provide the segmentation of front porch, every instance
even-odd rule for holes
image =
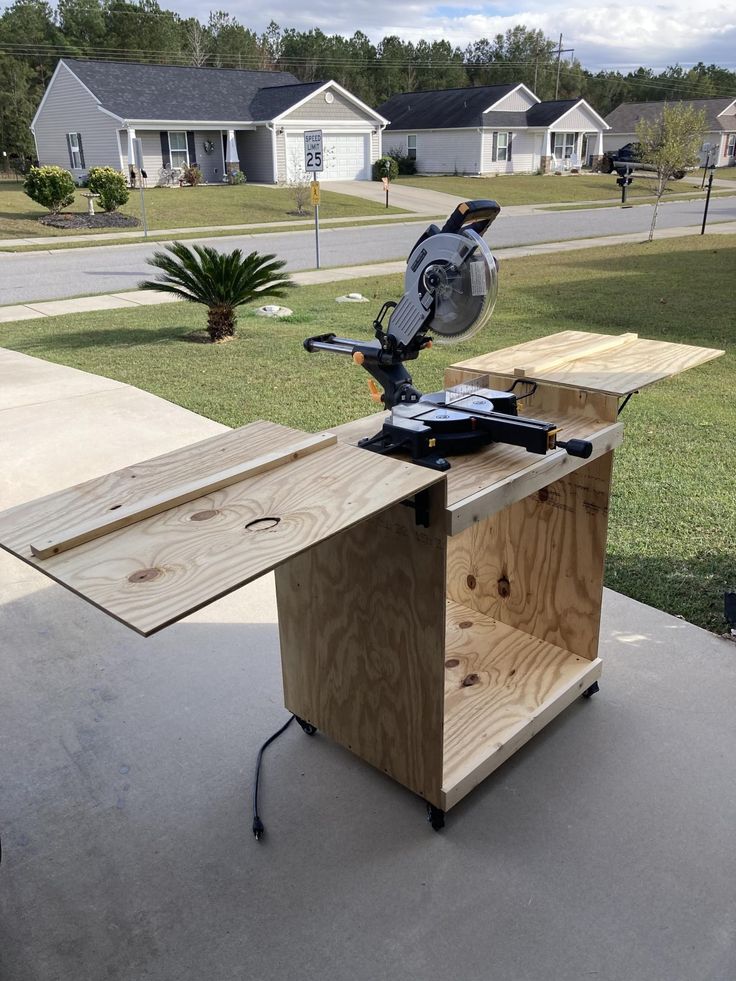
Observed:
[[[232,180],[231,175],[241,171],[248,180],[264,183],[275,183],[275,175],[272,133],[267,126],[245,125],[237,129],[203,128],[167,128],[148,126],[129,127],[118,131],[120,169],[129,175],[131,186],[137,186],[140,179],[144,180],[144,186],[178,186],[187,166],[196,165],[202,173],[202,184],[221,184]],[[136,167],[133,142],[140,138],[142,151],[142,167]]]

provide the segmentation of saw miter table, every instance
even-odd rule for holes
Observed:
[[[369,372],[387,411],[314,435],[267,422],[257,422],[8,510],[0,516],[0,542],[4,548],[144,636],[150,635],[261,575],[275,570],[285,705],[308,733],[318,729],[424,799],[434,828],[442,827],[445,813],[576,698],[596,692],[602,666],[597,654],[613,452],[623,438],[618,409],[634,392],[720,355],[721,351],[637,338],[567,331],[457,363],[447,371],[444,392],[424,395],[414,387],[405,365],[438,336],[463,336],[493,308],[497,267],[482,238],[499,209],[493,202],[467,202],[439,229],[432,225],[409,257],[405,295],[376,318],[373,341],[321,335],[305,342],[308,349],[347,355]]]

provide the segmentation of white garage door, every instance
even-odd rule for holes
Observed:
[[[323,132],[323,141],[325,170],[316,176],[320,181],[337,180],[370,180],[370,136],[366,134],[334,134]],[[304,166],[304,143],[302,134],[288,133],[286,143],[287,179],[291,180]]]

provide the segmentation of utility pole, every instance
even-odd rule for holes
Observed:
[[[561,62],[561,53],[569,53],[572,55],[574,52],[574,48],[566,49],[562,49],[563,36],[561,32],[559,39],[557,54],[557,70],[555,94],[555,101],[558,98]]]

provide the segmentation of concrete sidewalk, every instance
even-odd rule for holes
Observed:
[[[605,592],[601,652],[605,666],[600,695],[574,704],[450,813],[444,833],[431,832],[417,798],[319,735],[309,740],[294,725],[266,753],[261,803],[267,838],[256,844],[250,832],[250,787],[257,748],[287,718],[282,703],[275,606],[270,576],[225,598],[146,641],[15,559],[0,552],[0,638],[3,678],[0,688],[0,836],[0,977],[9,981],[204,981],[441,981],[582,981],[728,981],[736,971],[736,854],[733,848],[736,650],[731,643],[610,591]],[[0,499],[5,507],[223,430],[221,426],[127,385],[0,350]]]
[[[178,301],[172,294],[133,290],[108,294],[101,294],[62,300],[40,301],[35,303],[0,306],[0,324],[66,314],[118,309]],[[341,267],[335,267],[291,273],[291,277],[298,285],[313,285],[321,283],[350,281],[365,277],[404,273],[407,262],[403,259],[391,261]],[[505,261],[519,257],[638,242],[644,241],[641,232],[546,243],[494,250],[495,257]],[[675,228],[663,228],[656,231],[656,239],[671,238],[695,234],[699,231],[692,226]],[[736,234],[736,222],[719,222],[708,226],[707,235]]]

